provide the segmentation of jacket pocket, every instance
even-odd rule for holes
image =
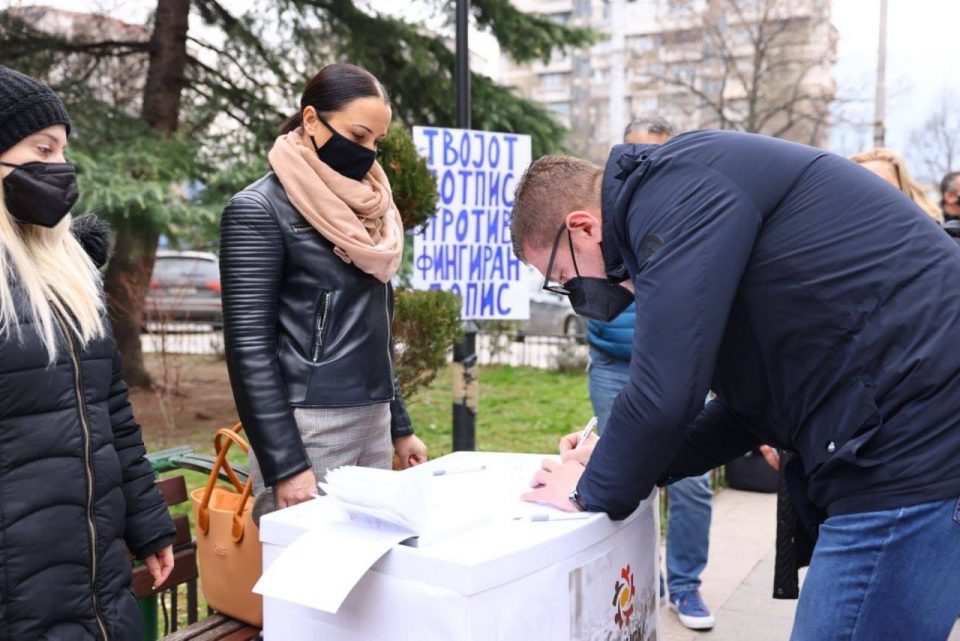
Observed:
[[[312,225],[307,222],[291,223],[288,228],[292,238],[292,242],[296,243],[317,237],[319,233]]]
[[[825,400],[810,416],[796,439],[809,476],[823,475],[842,467],[870,468],[880,464],[868,456],[865,450],[882,426],[883,420],[874,398],[858,377]]]
[[[329,314],[333,296],[333,292],[327,291],[322,291],[318,300],[313,327],[314,333],[312,346],[310,354],[311,360],[315,363],[320,362],[322,357],[326,330],[329,319]]]

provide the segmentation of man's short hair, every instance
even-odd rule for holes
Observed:
[[[636,132],[647,133],[669,137],[673,137],[674,129],[670,122],[660,116],[654,115],[645,115],[634,118],[626,127],[624,133],[624,140],[632,133]]]
[[[940,191],[941,195],[940,204],[941,209],[945,208],[947,204],[945,199],[947,191],[951,191],[960,195],[960,172],[947,172],[943,177],[940,184]]]
[[[941,182],[940,187],[941,195],[945,195],[947,191],[952,191],[956,192],[960,191],[960,184],[958,184],[958,179],[960,179],[960,172],[956,171],[945,174]]]
[[[548,155],[540,158],[530,165],[517,185],[511,221],[511,233],[515,256],[525,261],[524,246],[540,248],[552,242],[563,220],[568,213],[582,209],[599,207],[600,179],[602,175],[602,168],[588,161],[565,155]]]

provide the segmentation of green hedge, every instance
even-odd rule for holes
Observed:
[[[439,369],[446,365],[448,352],[454,344],[462,339],[462,327],[460,319],[461,298],[453,293],[439,290],[398,290],[396,294],[396,305],[393,329],[397,350],[396,366],[402,392],[409,400],[433,381]]]

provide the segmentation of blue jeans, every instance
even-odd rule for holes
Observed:
[[[712,491],[708,474],[702,476],[686,478],[667,487],[669,512],[667,525],[666,556],[667,583],[670,594],[675,594],[699,588],[701,584],[700,575],[707,564],[712,506]],[[588,382],[590,395],[600,431],[604,428],[616,397],[629,380],[629,363],[614,359],[595,349],[591,349]]]
[[[800,595],[791,641],[818,641],[824,639],[840,641],[946,640],[960,612],[960,499],[952,499],[885,511],[829,517],[821,527],[811,564]]]

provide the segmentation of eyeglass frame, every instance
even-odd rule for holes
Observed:
[[[581,276],[577,265],[571,233],[564,222],[559,229],[556,235],[546,269],[542,290],[569,297],[571,292],[564,283],[551,284],[550,277],[558,250],[561,237],[564,231],[567,231],[569,245],[575,273],[577,278]]]

